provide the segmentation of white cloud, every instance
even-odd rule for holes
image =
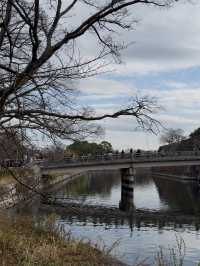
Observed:
[[[95,77],[93,78],[87,79],[82,81],[80,85],[80,91],[84,94],[82,95],[88,97],[92,96],[107,97],[112,97],[115,95],[119,96],[120,95],[133,96],[136,91],[136,90],[133,85],[132,87],[124,82],[116,81],[116,80],[101,78]]]
[[[200,88],[193,88],[186,83],[179,83],[175,81],[170,81],[164,85],[167,87],[171,87],[170,90],[162,89],[155,89],[141,90],[141,94],[158,97],[158,103],[162,105],[165,108],[153,116],[162,123],[164,127],[181,128],[185,130],[187,134],[199,126],[200,104]],[[126,117],[122,117],[118,119],[107,119],[99,123],[106,129],[106,138],[113,141],[116,148],[122,147],[124,144],[127,148],[129,143],[134,146],[148,149],[146,142],[142,142],[141,136],[144,136],[143,132],[135,133],[135,129],[137,125],[135,118]],[[92,83],[96,94],[95,95],[91,104],[96,110],[98,114],[111,113],[120,108],[119,104],[120,100],[112,100],[117,94],[120,98],[121,89],[124,95],[126,95],[126,87],[128,96],[131,91],[132,93],[131,86],[129,87],[121,82],[116,81],[104,80],[95,78]],[[154,147],[155,148],[159,146],[159,137],[149,136],[148,138],[152,140],[150,148]],[[109,96],[109,101],[101,101],[97,103],[95,102],[98,98],[97,95],[101,96],[105,95]],[[110,92],[101,92],[102,85],[106,85],[110,88]],[[133,83],[133,92],[140,91]],[[115,86],[118,88],[115,95]],[[112,86],[108,86],[110,82]],[[182,85],[184,89],[181,89]]]
[[[110,67],[117,70],[109,80],[103,76],[93,78],[81,81],[80,85],[81,95],[81,101],[95,107],[98,114],[109,113],[115,111],[133,95],[138,92],[149,95],[153,97],[158,97],[158,102],[166,109],[155,116],[158,119],[167,127],[180,127],[184,129],[188,132],[198,127],[200,114],[200,86],[192,84],[192,81],[182,81],[174,79],[160,81],[160,88],[150,88],[147,90],[125,80],[126,76],[133,77],[143,74],[151,75],[155,71],[159,77],[160,72],[172,72],[178,69],[184,69],[200,67],[200,1],[195,1],[195,6],[187,1],[180,1],[174,7],[167,9],[148,8],[144,7],[130,9],[134,17],[140,19],[139,24],[135,26],[136,30],[126,33],[121,33],[115,36],[125,42],[133,42],[135,43],[123,52],[123,58],[124,64]],[[131,146],[144,147],[148,148],[144,141],[145,137],[142,133],[135,133],[134,129],[136,125],[135,121],[128,118],[123,118],[116,120],[108,120],[101,122],[106,128],[106,138],[112,142],[116,147]],[[80,49],[85,57],[92,57],[97,51],[97,45],[94,38],[80,38]],[[157,147],[159,144],[159,138],[149,136],[151,147]],[[120,76],[123,76],[124,81],[119,81]],[[144,76],[144,82],[146,77]]]
[[[122,59],[124,64],[118,66],[114,65],[109,67],[117,70],[116,74],[125,75],[131,75],[135,73],[145,74],[150,72],[171,71],[178,69],[185,69],[193,67],[200,66],[200,19],[199,15],[200,11],[200,2],[196,0],[194,5],[188,1],[180,1],[172,7],[167,9],[158,8],[147,6],[135,5],[130,9],[130,13],[133,18],[139,20],[139,23],[135,25],[135,30],[126,32],[124,30],[115,35],[115,39],[124,43],[134,43],[122,53]],[[90,35],[80,39],[79,42],[81,52],[83,57],[91,57],[98,52],[98,45],[94,37]]]
[[[113,131],[107,130],[105,138],[107,141],[111,142],[114,148],[117,149],[121,150],[124,149],[131,149],[129,148],[137,149],[154,150],[158,148],[160,144],[159,141],[159,137],[148,133],[140,132],[140,134],[137,133],[139,132],[125,132]]]
[[[143,73],[151,71],[169,71],[177,69],[183,69],[200,65],[200,19],[199,15],[200,11],[200,5],[199,1],[195,1],[195,5],[188,2],[181,3],[181,1],[173,7],[169,9],[143,8],[138,11],[138,15],[141,19],[141,21],[134,32],[125,35],[125,40],[135,42],[130,48],[125,51],[124,56],[124,60],[126,63],[126,67],[119,68],[119,71],[130,73]]]

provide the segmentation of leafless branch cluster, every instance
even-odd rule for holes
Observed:
[[[181,129],[179,128],[175,129],[171,128],[169,129],[164,132],[163,133],[160,137],[160,142],[166,144],[170,144],[179,143],[187,138],[184,135],[184,131]]]
[[[86,108],[78,109],[73,101],[76,93],[72,85],[73,81],[95,75],[100,72],[105,63],[104,59],[110,54],[117,58],[124,45],[116,43],[112,37],[117,28],[130,29],[135,21],[130,19],[131,10],[139,5],[152,5],[162,7],[170,5],[176,0],[105,0],[99,1],[88,0],[1,0],[0,5],[0,129],[29,129],[39,131],[51,136],[75,138],[99,132],[99,127],[89,122],[107,118],[116,118],[123,115],[135,117],[144,128],[152,130],[156,122],[151,116],[156,104],[146,98],[134,100],[133,105],[115,113],[96,116],[90,112]],[[87,38],[91,33],[98,43],[98,52],[93,56],[84,56],[78,45],[80,40],[83,36]],[[80,15],[79,19],[75,20],[73,14]],[[83,10],[87,10],[86,14],[81,16]]]

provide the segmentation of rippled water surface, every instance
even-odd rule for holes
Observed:
[[[185,265],[196,265],[200,258],[200,233],[195,226],[191,225],[174,223],[166,225],[164,227],[149,223],[141,222],[140,226],[130,225],[128,221],[118,219],[114,222],[112,221],[102,222],[101,219],[93,219],[89,218],[79,219],[76,216],[72,217],[62,214],[58,220],[58,223],[62,224],[66,229],[71,231],[74,236],[78,238],[90,239],[93,243],[97,243],[101,246],[111,247],[114,243],[118,243],[114,250],[112,251],[114,255],[127,264],[132,265],[137,261],[145,260],[148,263],[152,263],[155,259],[155,255],[161,245],[164,249],[166,255],[169,248],[176,247],[177,240],[183,239],[186,246]],[[200,207],[200,194],[198,186],[195,182],[187,182],[173,181],[166,178],[160,178],[153,175],[149,171],[137,172],[134,188],[134,206],[138,208],[154,210],[169,210],[180,211],[186,214],[195,214],[199,213]],[[121,196],[121,179],[119,171],[90,173],[75,180],[54,193],[59,198],[63,201],[71,201],[80,202],[84,204],[98,205],[107,207],[114,206],[118,207]]]

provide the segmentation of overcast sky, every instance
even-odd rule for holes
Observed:
[[[155,96],[164,109],[157,114],[156,118],[160,120],[166,128],[182,128],[186,135],[196,128],[200,126],[200,1],[193,1],[194,3],[182,1],[170,9],[146,8],[138,8],[134,13],[134,17],[139,21],[134,31],[128,32],[119,35],[122,40],[128,43],[134,42],[122,55],[123,64],[112,66],[116,70],[109,74],[100,75],[80,82],[79,87],[83,94],[80,100],[84,103],[92,106],[96,109],[98,113],[109,112],[115,110],[126,103],[128,99],[136,94],[143,95]],[[119,149],[132,147],[136,148],[155,149],[160,145],[159,140],[159,136],[154,136],[150,134],[135,131],[136,125],[133,119],[127,118],[121,118],[117,120],[105,120],[102,123],[106,130],[104,139],[110,141],[115,148]],[[82,45],[88,53],[93,53],[96,48],[93,40],[82,40]]]

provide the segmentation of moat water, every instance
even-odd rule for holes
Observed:
[[[155,256],[161,247],[164,253],[169,259],[169,249],[173,248],[177,249],[177,242],[184,241],[185,245],[185,261],[184,265],[188,266],[193,265],[197,265],[200,260],[200,231],[197,225],[180,224],[173,223],[161,226],[151,223],[142,223],[138,226],[129,223],[123,220],[109,221],[109,216],[105,223],[105,219],[93,219],[85,217],[81,220],[75,215],[68,217],[65,213],[57,217],[57,223],[62,224],[66,231],[70,231],[75,238],[87,240],[102,247],[108,247],[115,246],[111,253],[124,263],[129,265],[133,265],[141,261],[151,265],[155,262]],[[185,214],[189,214],[198,215],[200,211],[200,191],[196,182],[184,182],[171,180],[164,178],[157,177],[150,172],[145,171],[136,174],[134,189],[134,204],[135,208],[152,210],[175,211],[180,211]],[[108,207],[118,207],[121,195],[121,180],[120,173],[116,171],[111,171],[103,172],[90,173],[75,180],[54,193],[63,202],[72,201],[90,205],[98,205]]]

